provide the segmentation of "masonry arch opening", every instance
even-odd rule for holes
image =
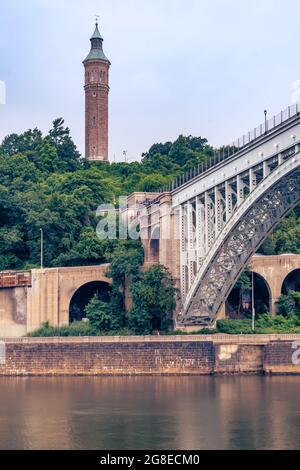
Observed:
[[[85,316],[85,308],[93,297],[96,296],[100,300],[104,302],[109,302],[111,295],[111,286],[107,282],[99,281],[94,281],[85,284],[78,288],[72,297],[70,302],[69,309],[69,319],[70,323],[77,321],[81,321]]]
[[[149,243],[149,250],[150,258],[151,262],[158,263],[159,263],[160,243],[160,231],[159,227],[156,227],[153,231],[151,235],[151,239]]]
[[[243,319],[251,316],[252,312],[252,273],[248,274],[249,279],[248,283],[244,281],[244,286],[242,282],[238,282],[231,291],[226,303],[226,317],[233,319]],[[266,313],[270,313],[271,309],[271,292],[268,284],[264,277],[259,274],[254,272],[254,300],[255,314],[260,315]]]
[[[290,272],[285,279],[282,286],[282,294],[287,296],[290,291],[295,291],[300,292],[300,268]]]

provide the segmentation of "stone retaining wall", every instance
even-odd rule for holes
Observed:
[[[140,338],[127,338],[122,341],[118,338],[26,338],[15,340],[8,340],[4,341],[6,357],[0,365],[0,376],[44,375],[186,375],[235,374],[300,374],[300,341],[298,347],[295,341],[299,341],[300,336],[295,337],[291,340],[273,340],[254,337],[244,338],[242,342],[240,337],[219,338],[209,341],[203,337],[199,340],[189,337],[149,338],[143,342]]]

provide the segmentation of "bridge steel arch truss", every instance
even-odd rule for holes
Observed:
[[[178,324],[187,325],[204,325],[213,324],[222,306],[227,299],[233,286],[250,259],[268,236],[283,219],[300,201],[300,147],[298,143],[286,151],[270,158],[262,163],[251,168],[206,192],[197,196],[181,205],[179,219],[181,238],[181,285],[183,309],[178,318]]]

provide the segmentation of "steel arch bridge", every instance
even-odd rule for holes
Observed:
[[[239,277],[251,258],[263,242],[290,211],[300,203],[300,151],[289,161],[285,162],[278,170],[271,174],[256,188],[236,211],[224,228],[209,251],[193,280],[183,304],[183,314],[179,320],[184,324],[208,324],[214,321],[220,309]]]
[[[214,323],[233,286],[258,248],[288,213],[300,203],[300,105],[293,105],[225,149],[231,149],[233,153],[220,152],[210,165],[201,166],[189,172],[146,203],[148,217],[140,217],[142,234],[148,233],[148,239],[143,240],[146,251],[146,262],[159,262],[166,265],[179,281],[182,303],[177,323],[185,326],[200,325],[209,325]],[[149,251],[152,229],[160,224],[159,257],[153,260]]]

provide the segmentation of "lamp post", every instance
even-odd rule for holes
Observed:
[[[252,270],[252,329],[254,332],[255,328],[255,303],[254,286],[254,273]]]
[[[264,111],[265,119],[265,133],[269,132],[268,131],[267,126],[267,110]]]
[[[40,229],[40,259],[41,269],[43,269],[44,259],[44,234],[43,229]]]

